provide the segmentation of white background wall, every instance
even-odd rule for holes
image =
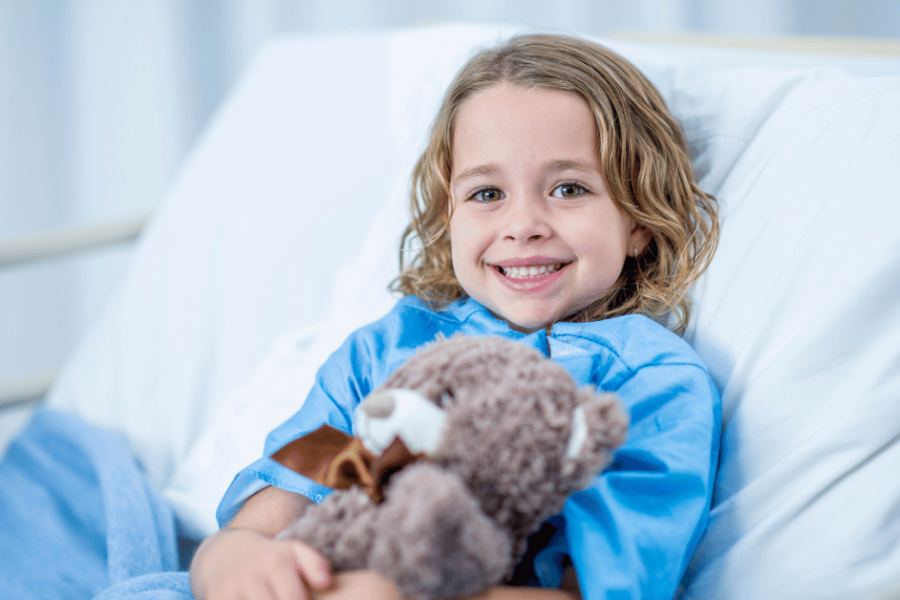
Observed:
[[[900,0],[556,0],[382,0],[0,0],[0,239],[54,227],[145,214],[157,204],[176,175],[180,163],[216,107],[266,38],[277,33],[392,28],[445,20],[515,23],[599,35],[621,29],[667,32],[693,31],[760,36],[790,35],[871,36],[900,39]],[[127,264],[128,248],[0,270],[0,380],[61,365],[100,310]]]

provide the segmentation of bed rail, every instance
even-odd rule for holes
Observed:
[[[53,369],[6,381],[0,383],[0,410],[8,409],[41,401],[44,396],[56,378],[58,370]]]
[[[86,251],[135,241],[145,227],[148,217],[143,216],[109,222],[54,229],[0,241],[0,269],[53,258],[69,257]],[[41,401],[57,376],[58,370],[52,369],[0,382],[0,411]]]
[[[77,226],[51,230],[0,241],[0,269],[33,261],[71,255],[91,249],[132,241],[137,238],[144,227],[147,220],[146,216],[112,222]]]
[[[708,46],[796,53],[817,54],[884,56],[900,56],[900,40],[892,38],[835,37],[829,36],[770,36],[764,37],[721,35],[706,33],[676,33],[654,32],[622,29],[609,32],[604,36],[617,40],[638,43],[647,43]]]

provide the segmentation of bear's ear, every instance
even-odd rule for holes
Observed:
[[[579,478],[587,478],[596,475],[610,462],[612,452],[624,442],[628,425],[628,418],[622,410],[618,399],[614,394],[600,393],[591,388],[587,387],[577,391],[579,403],[572,413],[572,422],[564,462],[564,472]]]
[[[581,453],[587,442],[588,432],[588,427],[584,413],[584,405],[579,405],[574,410],[572,414],[570,436],[567,447],[566,458],[571,459],[577,458]]]

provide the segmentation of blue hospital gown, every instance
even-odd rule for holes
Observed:
[[[387,316],[353,333],[319,370],[314,387],[298,412],[268,435],[263,457],[238,474],[218,507],[219,524],[226,524],[250,495],[270,484],[320,501],[331,491],[267,458],[284,445],[326,423],[350,433],[354,408],[425,343],[440,335],[495,335],[516,340],[537,349],[565,367],[579,385],[593,384],[600,390],[617,393],[631,414],[627,442],[614,454],[612,464],[585,489],[572,495],[561,512],[541,527],[539,548],[529,548],[528,561],[516,571],[528,583],[550,587],[558,586],[565,568],[573,564],[585,599],[670,599],[706,526],[718,454],[721,423],[720,397],[702,362],[684,340],[643,315],[629,315],[590,323],[557,323],[550,329],[527,334],[516,332],[473,299],[460,300],[437,312],[412,296],[401,299]]]

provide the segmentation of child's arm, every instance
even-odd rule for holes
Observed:
[[[275,540],[274,536],[302,514],[311,501],[304,497],[272,486],[265,488],[249,498],[227,527],[206,539],[199,548],[191,564],[190,575],[193,593],[197,600],[225,600],[233,598],[270,598],[306,600],[314,597],[307,588],[324,589],[331,584],[330,565],[315,549],[301,542],[293,540]]]

